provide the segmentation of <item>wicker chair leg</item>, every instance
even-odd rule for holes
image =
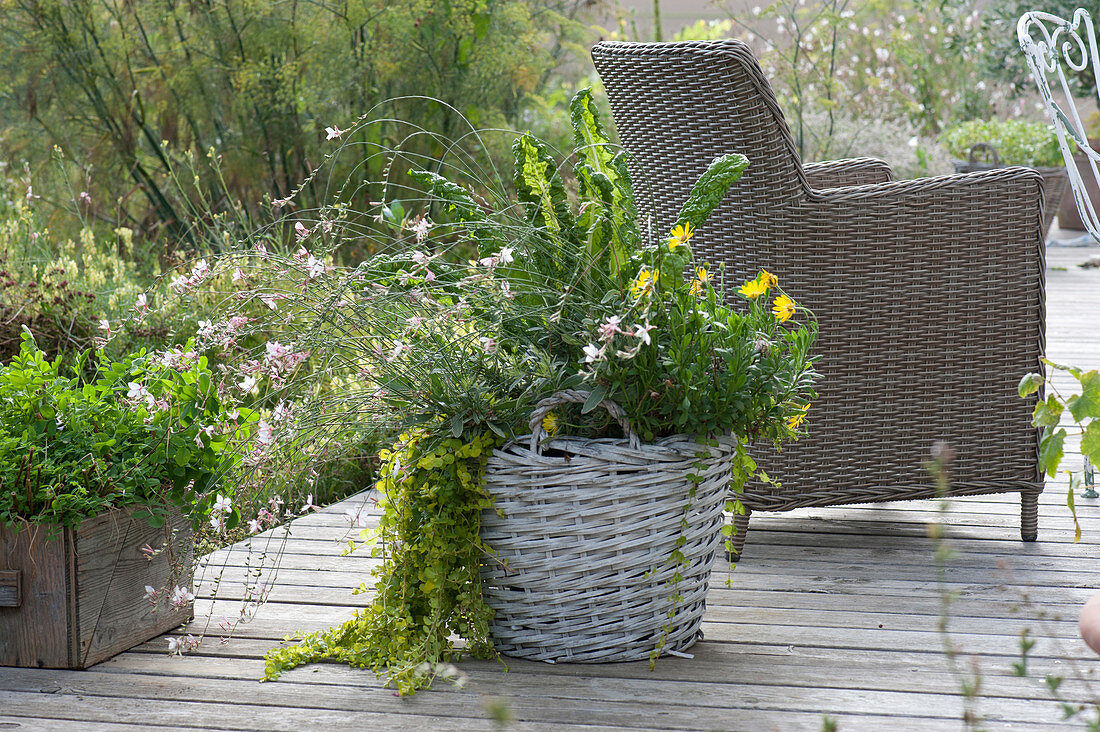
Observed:
[[[1021,492],[1021,537],[1024,542],[1033,542],[1037,540],[1038,517],[1038,498],[1039,494],[1035,492]]]
[[[735,532],[731,539],[732,545],[732,550],[727,551],[727,559],[731,562],[738,562],[744,546],[748,527],[751,510],[745,507],[745,514],[734,513],[733,518],[733,524]]]

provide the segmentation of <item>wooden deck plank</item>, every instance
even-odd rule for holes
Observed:
[[[893,675],[893,688],[879,688],[862,682],[868,674],[840,674],[844,684],[792,685],[775,678],[767,666],[742,668],[737,655],[728,653],[719,667],[729,672],[718,681],[630,679],[585,675],[558,675],[551,686],[544,675],[503,674],[498,667],[487,674],[475,674],[464,691],[443,688],[408,699],[398,699],[375,684],[361,684],[367,674],[340,667],[341,683],[303,683],[316,674],[309,668],[294,670],[278,683],[257,685],[254,680],[181,675],[170,679],[154,674],[128,674],[88,671],[70,691],[98,699],[142,697],[185,704],[230,704],[246,698],[250,707],[324,710],[456,719],[485,719],[484,698],[504,699],[517,717],[561,724],[587,723],[632,728],[695,729],[714,726],[732,711],[814,711],[827,699],[838,714],[882,714],[884,709],[897,717],[956,719],[962,707],[949,673],[912,683],[913,671]],[[988,719],[1045,723],[1048,711],[1018,698],[1019,686],[1000,679],[1001,693],[989,692],[984,701],[995,710]],[[70,679],[55,670],[34,670],[23,673],[20,685],[5,694],[40,693],[41,688],[58,688],[63,693]],[[731,683],[729,679],[753,679],[766,677],[767,683]],[[805,679],[797,667],[789,667],[787,677]],[[925,689],[896,690],[898,686],[921,686]]]

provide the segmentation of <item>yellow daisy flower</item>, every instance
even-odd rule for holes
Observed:
[[[695,277],[692,281],[690,286],[689,293],[696,296],[702,296],[705,292],[705,286],[712,280],[712,276],[705,267],[697,267],[695,273]]]
[[[690,223],[686,223],[682,225],[678,225],[672,229],[668,243],[670,251],[674,251],[678,247],[687,243],[693,235],[694,229]]]
[[[795,430],[799,428],[805,418],[809,408],[810,408],[810,404],[808,403],[801,408],[801,413],[793,415],[787,419],[787,425],[791,430]]]
[[[655,286],[658,273],[647,268],[642,268],[632,283],[630,289],[631,295],[636,298],[643,296],[652,292]]]
[[[559,423],[557,415],[552,410],[542,419],[542,428],[548,436],[553,436],[559,429]]]
[[[759,278],[745,282],[738,291],[740,294],[748,299],[755,299],[767,292],[768,288],[766,284]]]
[[[768,288],[777,287],[778,285],[778,279],[774,274],[762,269],[758,277]]]
[[[780,322],[785,322],[791,318],[795,313],[796,309],[796,304],[792,299],[785,295],[781,295],[774,300],[772,309],[775,316]]]

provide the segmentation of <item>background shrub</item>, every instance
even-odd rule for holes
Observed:
[[[61,202],[75,189],[90,194],[84,216],[134,231],[138,239],[159,237],[162,255],[194,243],[204,219],[225,211],[252,218],[260,214],[262,200],[283,199],[307,179],[300,203],[307,206],[326,197],[332,184],[354,174],[361,179],[378,180],[382,169],[359,161],[311,178],[329,137],[386,99],[404,98],[388,104],[383,113],[437,130],[449,139],[462,139],[464,116],[479,126],[515,125],[520,118],[525,96],[550,84],[559,65],[577,50],[584,2],[474,0],[440,3],[423,0],[340,0],[332,3],[154,0],[118,3],[107,0],[18,0],[0,5],[0,63],[5,81],[0,89],[3,152],[7,158],[25,159],[39,175],[54,144],[74,162],[52,193]],[[429,154],[441,155],[437,137],[424,134],[415,142]],[[374,128],[383,141],[394,129]]]

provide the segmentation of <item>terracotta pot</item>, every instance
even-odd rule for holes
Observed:
[[[1067,185],[1058,214],[1058,226],[1063,229],[1084,231],[1086,228],[1083,222],[1074,199],[1072,188]],[[1079,152],[1073,157],[1082,176],[1086,193],[1093,206],[1100,210],[1100,187],[1091,172],[1087,156]]]

